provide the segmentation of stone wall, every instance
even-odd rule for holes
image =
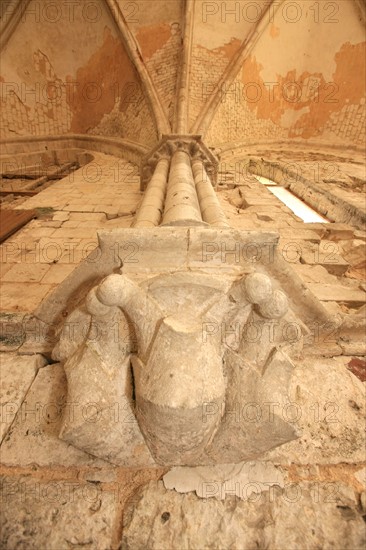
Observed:
[[[64,442],[58,436],[68,392],[63,366],[50,360],[50,351],[58,337],[50,334],[44,343],[46,326],[32,316],[45,298],[64,286],[79,288],[81,284],[79,265],[88,258],[89,276],[96,277],[96,230],[129,227],[141,197],[137,167],[116,157],[93,153],[93,162],[18,206],[48,210],[48,215],[31,223],[1,245],[2,263],[1,438],[1,493],[5,507],[1,518],[3,548],[26,544],[28,548],[46,547],[53,549],[87,546],[92,549],[143,548],[220,548],[227,545],[239,550],[252,548],[254,544],[276,549],[290,543],[295,548],[323,547],[361,549],[364,544],[364,517],[366,512],[362,429],[364,410],[365,375],[364,346],[355,341],[355,327],[348,336],[338,333],[337,322],[346,315],[361,318],[365,300],[364,267],[359,265],[365,249],[366,233],[346,224],[305,224],[250,174],[260,159],[271,153],[277,178],[278,158],[300,166],[308,178],[312,168],[301,160],[301,153],[295,150],[258,146],[247,156],[229,151],[219,166],[218,196],[231,226],[243,230],[280,233],[278,249],[286,265],[297,274],[301,285],[318,298],[332,320],[322,333],[315,321],[304,349],[298,348],[296,366],[282,414],[289,420],[296,416],[301,437],[266,453],[256,460],[237,465],[200,468],[130,468],[114,466]],[[330,165],[337,165],[339,189],[358,175],[357,155],[351,164],[346,152],[331,155],[326,150],[306,153],[317,160],[321,177]],[[223,241],[220,261],[242,255],[244,250]],[[84,411],[84,419],[98,432],[99,418],[91,401]],[[125,347],[130,329],[124,326],[118,337]],[[56,293],[45,313],[61,305]],[[125,410],[119,410],[118,422],[131,422]],[[233,335],[233,327],[222,325],[224,339]],[[84,321],[82,312],[72,319],[76,328]],[[301,296],[289,287],[287,291],[298,304]],[[127,247],[123,254],[129,255],[135,251]]]

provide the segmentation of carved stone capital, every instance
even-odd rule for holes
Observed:
[[[182,135],[172,134],[163,136],[161,140],[148,155],[143,158],[141,164],[141,190],[144,191],[154,172],[154,170],[160,158],[171,158],[174,153],[178,150],[182,150],[189,154],[192,159],[199,158],[203,163],[214,187],[216,186],[217,181],[218,159],[203,142],[200,135]]]

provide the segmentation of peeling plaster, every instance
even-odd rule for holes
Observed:
[[[168,41],[172,34],[171,26],[165,23],[161,24],[145,27],[141,27],[136,34],[136,38],[141,48],[142,53],[144,58],[149,59],[158,50],[164,47],[164,46]]]
[[[105,28],[103,45],[90,57],[86,65],[77,69],[75,81],[78,83],[74,94],[69,96],[69,103],[73,116],[71,124],[71,131],[77,133],[86,132],[100,123],[104,115],[111,112],[115,105],[116,98],[120,96],[120,109],[124,110],[131,99],[131,93],[135,93],[138,85],[134,70],[121,41],[113,36],[109,28]],[[74,79],[70,74],[67,78],[67,82],[72,83]],[[99,94],[99,99],[95,100]]]
[[[224,500],[226,496],[235,496],[243,500],[250,500],[251,495],[269,491],[270,486],[284,487],[284,477],[280,469],[268,462],[243,462],[245,463],[220,465],[209,467],[176,467],[171,469],[163,478],[163,482],[166,489],[173,489],[180,493],[195,492],[199,498],[214,498],[218,500]]]
[[[353,1],[343,0],[331,2],[310,2],[306,0],[292,2],[297,7],[290,11],[286,12],[286,2],[284,8],[280,8],[274,17],[273,22],[264,33],[252,53],[263,67],[261,76],[265,82],[275,81],[278,74],[284,75],[290,68],[295,67],[300,71],[323,74],[324,79],[327,83],[332,80],[332,76],[336,68],[336,62],[333,53],[339,51],[342,45],[348,42],[354,45],[365,40],[365,28],[357,19]],[[273,25],[279,30],[277,37],[273,37]],[[291,23],[289,18],[295,18],[295,22]]]
[[[366,79],[365,68],[365,53],[366,41],[354,45],[347,41],[334,56],[335,64],[335,70],[330,83],[326,81],[323,73],[313,73],[306,71],[300,73],[295,68],[287,71],[284,75],[276,74],[275,80],[270,83],[263,79],[263,65],[257,61],[256,57],[250,56],[244,63],[241,76],[244,90],[249,100],[247,104],[250,110],[255,113],[257,118],[270,120],[275,124],[289,128],[289,137],[297,137],[308,138],[318,136],[334,114],[340,112],[346,105],[359,105],[365,94],[364,83]],[[258,101],[253,101],[257,96],[250,97],[256,92],[258,93]]]

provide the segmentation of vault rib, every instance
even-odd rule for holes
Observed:
[[[285,0],[275,1],[271,0],[268,5],[261,18],[258,22],[252,29],[228,65],[217,84],[213,93],[207,101],[200,114],[190,129],[190,133],[199,134],[204,136],[207,132],[221,99],[221,93],[224,85],[230,85],[233,81],[238,73],[244,62],[263,33],[269,25],[271,18],[266,16],[272,10],[272,19]]]
[[[164,111],[159,97],[149,72],[143,60],[137,43],[125,19],[117,0],[104,0],[119,30],[124,45],[131,61],[135,67],[143,86],[144,93],[152,109],[160,139],[163,133],[170,133],[170,125]]]
[[[174,133],[182,134],[186,134],[188,130],[188,114],[189,92],[191,57],[193,34],[195,0],[186,0],[184,7],[184,14],[183,18],[184,22],[183,46],[181,52],[181,61],[179,65],[179,71],[177,81],[176,98],[174,122],[174,128],[173,129]]]
[[[27,9],[30,2],[30,0],[12,0],[8,5],[4,4],[5,8],[4,13],[1,9],[0,28],[0,52],[5,47],[13,33],[17,27],[24,13]],[[9,14],[6,16],[5,14]]]

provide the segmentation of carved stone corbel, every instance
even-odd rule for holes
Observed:
[[[151,241],[139,230],[105,233],[105,245],[128,232],[128,241],[138,240],[140,249],[139,262],[122,266],[122,272],[109,275],[90,291],[79,313],[87,327],[86,335],[71,346],[66,344],[65,328],[53,356],[63,361],[68,382],[68,400],[60,437],[72,444],[113,463],[128,466],[159,464],[164,465],[194,465],[238,462],[255,457],[298,436],[296,425],[282,413],[288,402],[287,391],[294,365],[290,357],[302,339],[302,326],[299,320],[300,336],[295,344],[286,340],[284,329],[296,320],[283,289],[267,274],[265,265],[250,265],[245,257],[241,257],[238,266],[235,256],[222,267],[215,257],[206,262],[201,248],[208,237],[226,241],[241,235],[241,244],[257,242],[261,247],[265,236],[229,230],[159,228],[159,250],[151,250]],[[123,345],[110,326],[127,324],[131,327],[131,341],[128,346]],[[95,409],[95,423],[81,413],[88,406]],[[90,338],[92,328],[98,332],[98,339]],[[175,253],[166,255],[174,240]],[[252,329],[260,330],[259,338],[253,336]],[[79,414],[70,414],[77,403]],[[116,422],[116,410],[121,413]]]

